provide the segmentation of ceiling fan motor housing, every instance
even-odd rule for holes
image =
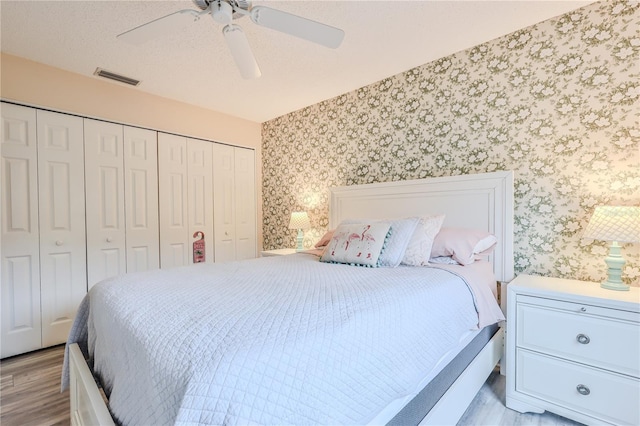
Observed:
[[[248,11],[251,7],[251,2],[247,0],[192,0],[195,5],[200,9],[204,11],[208,9],[212,5],[213,5],[211,9],[213,13],[217,6],[217,4],[221,4],[223,3],[231,6],[232,10],[232,15],[233,19],[237,19],[245,16],[245,13],[238,13],[237,10],[241,10]]]

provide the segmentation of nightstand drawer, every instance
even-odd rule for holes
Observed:
[[[515,386],[517,391],[551,403],[558,404],[575,411],[610,423],[636,425],[640,424],[640,408],[638,404],[640,397],[640,381],[626,376],[611,373],[521,349],[517,349],[516,364],[517,376]]]
[[[518,297],[516,343],[518,347],[545,353],[640,378],[640,325],[637,321],[640,316],[636,313],[589,306],[582,312],[583,305],[524,296]]]

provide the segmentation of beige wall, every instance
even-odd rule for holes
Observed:
[[[102,80],[97,77],[80,75],[11,55],[2,53],[0,59],[0,96],[3,100],[17,102],[22,104],[158,130],[193,137],[206,139],[256,149],[256,186],[258,193],[258,249],[262,246],[262,188],[261,124],[242,119],[218,112],[144,93],[138,89]]]

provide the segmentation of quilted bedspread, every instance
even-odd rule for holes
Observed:
[[[213,265],[206,264],[127,275],[107,280],[93,287],[83,302],[68,340],[85,346],[107,395],[114,420],[124,425],[199,424],[366,424],[392,400],[408,394],[447,351],[456,346],[462,334],[477,327],[478,319],[473,293],[463,279],[445,270],[424,267],[366,268],[318,262],[315,256],[300,254]]]

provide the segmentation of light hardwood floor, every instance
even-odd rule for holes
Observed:
[[[5,426],[24,426],[69,425],[69,402],[68,391],[60,394],[60,381],[64,350],[64,346],[58,346],[27,354],[0,360],[0,425]],[[580,424],[550,413],[538,414],[521,414],[506,408],[504,404],[505,390],[505,379],[496,368],[457,425],[500,426],[523,425],[558,426],[575,426]]]
[[[69,411],[69,392],[60,393],[60,383],[64,350],[64,346],[58,346],[0,360],[0,426],[70,425]]]
[[[520,413],[507,408],[504,404],[506,393],[506,377],[500,374],[498,366],[489,377],[468,408],[459,421],[457,425],[466,426],[474,425],[485,426],[514,426],[518,425],[545,426],[578,426],[582,424],[548,412],[540,414],[532,413]]]

